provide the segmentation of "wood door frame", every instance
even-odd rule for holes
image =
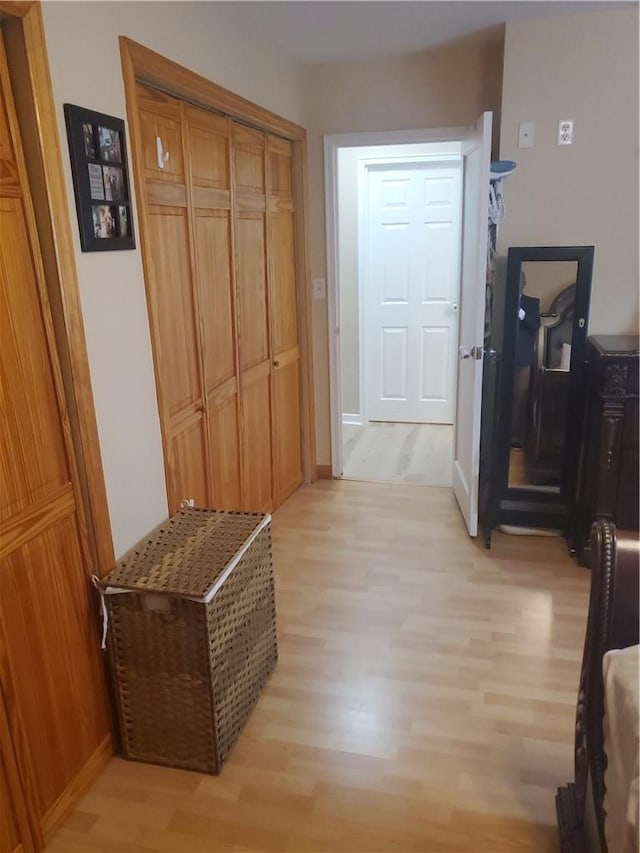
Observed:
[[[151,264],[146,216],[144,177],[137,127],[138,103],[136,89],[137,82],[156,88],[168,95],[230,118],[265,132],[276,134],[292,142],[292,169],[295,227],[295,257],[301,375],[301,414],[304,481],[310,483],[316,479],[316,450],[311,296],[309,256],[309,207],[307,137],[306,129],[230,91],[140,44],[121,35],[119,41],[132,155],[134,181],[145,282],[148,299]],[[169,448],[161,415],[165,470],[167,470]],[[161,393],[156,382],[159,409],[162,413]]]
[[[343,148],[421,143],[457,142],[465,138],[469,130],[468,126],[409,130],[360,132],[324,135],[326,257],[329,341],[330,442],[331,446],[331,476],[338,479],[343,476],[343,455],[342,432],[343,403],[340,377],[341,373],[340,309],[341,299],[339,279],[338,168],[338,149]]]
[[[84,330],[70,214],[62,164],[62,147],[59,135],[40,3],[33,0],[18,2],[0,0],[0,11],[14,97],[25,155],[29,183],[36,211],[36,224],[45,270],[45,274],[78,472],[80,493],[86,521],[88,540],[94,572],[102,577],[113,567],[115,559]]]

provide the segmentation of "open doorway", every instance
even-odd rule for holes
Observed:
[[[342,476],[348,479],[400,482],[436,486],[451,486],[455,407],[460,267],[462,160],[460,140],[337,148],[337,277],[340,283],[338,311],[341,351],[338,375],[342,405],[341,430]]]

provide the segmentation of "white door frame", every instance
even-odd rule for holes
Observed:
[[[341,478],[343,471],[342,419],[342,392],[340,379],[341,347],[339,319],[340,315],[340,291],[338,254],[339,238],[338,203],[338,148],[419,143],[461,142],[468,133],[469,127],[452,127],[429,129],[370,132],[325,135],[324,140],[327,273],[329,372],[332,476]],[[360,407],[363,411],[363,396],[361,387],[360,392]],[[360,339],[362,346],[362,333]]]

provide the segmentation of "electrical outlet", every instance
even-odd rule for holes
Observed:
[[[534,147],[535,133],[535,127],[533,122],[520,122],[519,126],[518,143],[518,148],[529,148]]]
[[[558,128],[557,145],[571,145],[573,141],[573,120],[560,120],[558,124]]]
[[[326,298],[326,280],[322,278],[313,279],[313,295],[314,299],[322,299]]]

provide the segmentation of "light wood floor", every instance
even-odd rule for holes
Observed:
[[[112,759],[51,841],[50,853],[169,851],[187,853],[239,850],[286,851],[414,851],[422,853],[535,853],[557,851],[554,806],[555,787],[571,779],[575,698],[586,616],[589,575],[567,557],[564,540],[494,535],[491,552],[467,537],[450,490],[341,481],[323,481],[299,491],[274,515],[274,535],[280,662],[219,778]]]
[[[453,426],[445,424],[419,424],[372,422],[363,426],[343,425],[343,476],[348,479],[396,483],[400,482],[434,486],[452,486]]]

